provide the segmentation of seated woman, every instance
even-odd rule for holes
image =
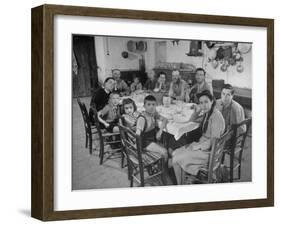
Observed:
[[[202,135],[198,142],[194,142],[187,146],[184,146],[180,148],[175,150],[172,155],[172,162],[177,181],[177,184],[182,184],[181,171],[183,170],[188,173],[192,175],[196,175],[201,168],[206,166],[208,163],[209,156],[211,144],[211,140],[214,138],[219,138],[223,133],[225,129],[225,124],[224,119],[221,113],[216,108],[216,103],[212,94],[208,90],[204,90],[204,91],[198,94],[197,97],[199,101],[199,106],[204,115],[200,127],[202,131]],[[199,116],[199,110],[198,113]]]

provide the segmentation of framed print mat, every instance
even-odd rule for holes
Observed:
[[[272,206],[274,201],[274,140],[273,136],[274,126],[274,20],[268,19],[188,14],[52,5],[43,5],[32,9],[32,216],[45,221],[56,220],[106,217],[209,210]],[[196,130],[200,134],[197,139]]]

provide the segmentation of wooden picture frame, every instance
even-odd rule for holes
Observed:
[[[259,207],[274,206],[274,19],[269,19],[238,17],[175,13],[131,10],[120,9],[98,8],[54,5],[43,5],[32,9],[32,123],[32,191],[31,213],[32,217],[45,221],[56,220],[108,217],[150,214],[157,214],[196,211]],[[54,15],[63,15],[127,19],[133,19],[163,21],[178,22],[200,23],[222,25],[233,25],[262,27],[267,29],[267,160],[267,198],[232,201],[227,201],[192,203],[164,205],[127,207],[117,208],[82,209],[63,211],[54,211],[54,141],[53,137],[54,129],[54,106],[53,102],[54,98]]]

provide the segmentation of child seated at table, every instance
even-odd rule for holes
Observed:
[[[142,90],[142,85],[140,81],[139,77],[135,76],[133,80],[133,82],[130,87],[131,92],[134,92],[138,90]]]
[[[101,127],[106,129],[109,132],[115,132],[113,133],[119,132],[118,123],[118,105],[120,101],[120,96],[118,93],[114,92],[110,94],[110,95],[108,104],[101,110],[98,113],[98,118],[101,123]]]
[[[157,153],[155,154],[160,154],[165,160],[166,162],[168,157],[167,150],[156,141],[160,141],[163,131],[163,130],[166,126],[168,121],[164,117],[160,116],[158,112],[156,110],[156,99],[153,95],[149,95],[145,97],[144,101],[144,105],[145,111],[138,117],[136,129],[136,134],[138,135],[142,135],[143,148],[147,151]],[[158,119],[162,122],[160,126],[158,124]]]
[[[137,107],[135,103],[132,99],[128,98],[127,98],[122,101],[122,116],[124,125],[130,128],[135,131],[136,129],[137,120],[140,114],[137,110]]]

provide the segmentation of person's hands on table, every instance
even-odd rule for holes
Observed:
[[[194,103],[191,107],[191,109],[194,109],[196,111],[194,112],[198,112],[197,113],[201,111],[200,105],[198,105]]]

